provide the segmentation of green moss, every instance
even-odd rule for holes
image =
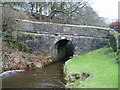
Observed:
[[[3,5],[4,4],[0,4],[1,8]]]
[[[116,63],[120,63],[120,34],[116,32],[110,32],[109,39],[109,43],[112,48],[115,53],[116,51]]]
[[[65,71],[67,76],[70,72],[74,73],[79,72],[88,72],[89,75],[90,73],[90,77],[88,77],[85,81],[81,82],[79,79],[79,81],[75,81],[74,84],[75,84],[74,88],[118,88],[118,64],[115,64],[115,58],[116,57],[111,57],[112,54],[114,56],[115,54],[115,53],[111,51],[113,50],[110,48],[101,48],[103,49],[99,49],[81,56],[75,57],[74,58],[67,61],[66,62],[64,68],[64,70],[65,68],[64,73]],[[72,86],[69,86],[70,83],[65,86],[73,88]]]
[[[115,53],[117,50],[117,44],[116,40],[117,42],[115,35],[111,35],[113,34],[109,35],[109,43]]]

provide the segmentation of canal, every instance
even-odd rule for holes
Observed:
[[[6,73],[7,74],[2,75],[2,87],[5,88],[65,88],[64,86],[65,83],[63,71],[63,66],[65,61],[58,61],[60,62],[56,62],[47,66],[43,68],[37,68],[33,70],[28,70],[15,73],[13,73],[14,71]]]

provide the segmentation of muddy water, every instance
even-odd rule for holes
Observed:
[[[8,74],[9,75],[3,75],[2,78],[2,87],[5,88],[64,88],[64,84],[62,83],[66,83],[65,82],[63,78],[63,67],[64,61],[60,61],[55,63],[54,63],[46,67],[42,68],[43,69],[38,68],[34,70],[28,70],[20,72]]]

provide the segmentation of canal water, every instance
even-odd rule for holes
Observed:
[[[34,70],[18,71],[20,72],[13,73],[14,71],[13,72],[9,72],[3,75],[2,76],[2,87],[5,88],[65,88],[64,85],[65,83],[63,71],[63,65],[65,61],[58,61],[60,62],[56,62],[43,68],[37,68]]]

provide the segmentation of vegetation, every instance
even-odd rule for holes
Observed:
[[[117,32],[112,32],[111,30],[109,37],[109,43],[113,50],[116,54],[116,63],[120,63],[120,34]]]
[[[66,79],[68,82],[66,86],[66,87],[75,88],[118,88],[118,64],[115,63],[115,52],[110,48],[102,48],[100,49],[99,49],[81,56],[75,57],[72,59],[68,60],[65,64],[64,68],[66,75]],[[86,78],[85,81],[83,81],[80,79],[76,79],[71,81],[70,79],[71,79],[70,77],[75,74],[79,74],[77,73],[84,73],[90,76]],[[81,76],[80,76],[81,78],[83,77]]]
[[[35,20],[35,19],[41,21],[53,22],[60,23],[74,24],[83,25],[87,25],[102,26],[106,26],[107,24],[105,23],[105,19],[101,17],[99,17],[99,15],[95,12],[91,6],[90,6],[88,1],[80,0],[78,1],[80,2],[65,2],[65,0],[64,0],[61,2],[57,2],[53,0],[50,2],[45,2],[47,1],[41,2],[29,2],[29,0],[25,1],[27,2],[1,2],[0,4],[4,7],[6,6],[12,8],[20,10],[23,10],[29,15],[34,17],[30,17],[30,19]]]
[[[25,49],[26,47],[21,43],[17,41],[17,37],[17,36],[16,37],[16,38],[12,36],[15,35],[16,35],[18,35],[12,32],[15,30],[15,26],[14,28],[15,24],[15,18],[22,19],[28,19],[29,18],[27,14],[23,11],[19,11],[8,7],[0,7],[1,10],[2,8],[2,39],[5,43],[6,41],[10,47],[15,48],[19,48],[19,50],[22,50],[27,51]]]
[[[10,43],[10,45],[7,45],[9,44],[3,41],[2,44],[2,63],[1,61],[2,65],[2,72],[6,71],[7,70],[12,70],[27,69],[34,69],[36,67],[42,68],[42,67],[46,66],[52,62],[50,58],[49,59],[47,51],[42,51],[41,53],[37,54],[38,53],[34,54],[36,53],[23,52],[23,50],[19,50],[20,46],[19,48],[19,43]],[[24,49],[24,47],[21,47],[21,49]]]

